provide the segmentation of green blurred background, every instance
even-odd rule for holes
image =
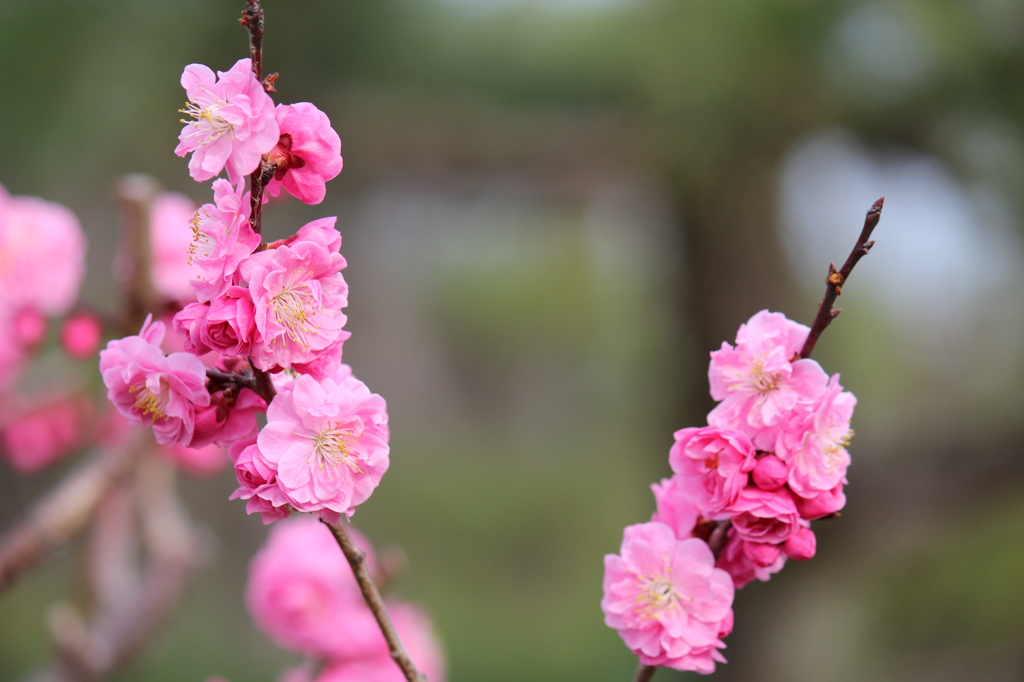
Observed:
[[[1014,0],[746,1],[517,0],[266,1],[265,70],[279,71],[278,102],[312,101],[327,113],[342,137],[345,168],[321,206],[269,205],[264,223],[270,237],[284,236],[312,218],[338,214],[351,287],[346,362],[390,404],[393,468],[354,520],[377,544],[402,546],[409,566],[395,591],[428,607],[446,644],[450,681],[629,680],[637,661],[601,620],[602,554],[617,551],[623,526],[647,520],[654,504],[647,485],[669,473],[666,457],[674,429],[705,423],[707,354],[763,307],[811,322],[828,261],[844,259],[873,200],[887,196],[875,251],[860,264],[840,303],[847,309],[819,343],[815,357],[859,397],[847,506],[841,519],[819,524],[819,556],[740,592],[721,680],[1024,680],[1024,457],[1021,452],[1024,190],[1024,5]],[[43,195],[76,211],[91,239],[85,298],[110,309],[116,293],[109,273],[119,225],[110,187],[122,173],[144,172],[202,202],[208,195],[173,154],[184,95],[177,81],[184,64],[201,62],[224,71],[247,52],[240,0],[0,0],[0,180],[11,193]],[[251,625],[242,602],[245,568],[267,530],[229,496],[234,479],[228,470],[211,479],[181,479],[190,510],[217,538],[213,558],[161,636],[120,680],[271,680],[296,657],[275,648]],[[74,591],[72,547],[0,597],[0,679],[16,679],[49,657],[45,609]],[[61,471],[25,478],[0,464],[0,527],[6,527]],[[661,670],[656,681],[689,677]]]

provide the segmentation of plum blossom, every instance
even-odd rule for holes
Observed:
[[[268,370],[292,367],[297,364],[313,363],[326,352],[334,358],[333,347],[347,335],[342,329],[347,319],[341,310],[347,303],[348,287],[339,271],[347,264],[339,252],[341,238],[334,226],[336,217],[316,220],[302,227],[290,243],[254,254],[241,265],[242,276],[248,283],[255,309],[255,324],[260,336],[252,350],[253,361],[259,369]]]
[[[138,335],[110,341],[106,349],[100,352],[100,371],[108,391],[108,398],[130,423],[151,424],[158,443],[165,445],[177,443],[187,446],[191,445],[195,427],[195,410],[210,404],[210,395],[205,387],[206,373],[203,363],[195,356],[185,353],[173,353],[166,357],[159,347],[165,333],[165,325],[161,322],[153,322],[149,315]]]
[[[794,496],[800,516],[807,520],[814,520],[837,512],[845,506],[846,500],[842,482],[831,490],[822,492],[812,498],[805,498],[799,495]]]
[[[276,118],[280,132],[280,139],[268,155],[269,160],[277,164],[277,170],[266,188],[267,195],[278,197],[283,188],[306,204],[322,203],[326,193],[325,182],[337,176],[342,171],[341,139],[331,126],[328,117],[311,103],[301,102],[290,105],[277,105]]]
[[[784,542],[789,536],[799,528],[800,517],[793,499],[787,490],[766,491],[755,487],[749,487],[744,489],[728,509],[732,520],[733,527],[739,536],[748,541],[773,544]]]
[[[748,552],[746,548],[749,543],[741,538],[734,527],[729,529],[727,536],[727,541],[716,562],[716,567],[727,571],[732,578],[736,589],[741,589],[754,580],[768,581],[772,575],[780,571],[786,562],[787,556],[783,553],[779,553],[775,562],[766,566],[760,566],[750,558],[750,554],[756,554],[756,552]]]
[[[801,561],[808,560],[813,557],[816,552],[816,537],[813,532],[809,527],[803,527],[798,530],[786,540],[783,547],[785,552],[788,557],[796,561]]]
[[[708,423],[713,426],[740,430],[750,437],[758,449],[770,450],[773,446],[778,424],[799,401],[814,401],[824,390],[828,378],[815,360],[796,358],[809,331],[807,327],[789,320],[783,314],[761,311],[739,328],[735,346],[723,342],[721,349],[710,354],[709,378],[712,398],[722,402],[708,415]]]
[[[684,478],[702,515],[710,519],[728,518],[728,507],[735,501],[748,480],[748,473],[756,466],[755,451],[749,439],[740,432],[710,426],[699,428],[692,427],[680,430],[674,434],[676,441],[669,452],[669,463],[675,473]]]
[[[720,638],[731,629],[731,607],[734,591],[732,581],[725,571],[714,567],[715,560],[707,543],[697,538],[677,539],[671,528],[663,523],[651,522],[626,527],[620,555],[605,555],[604,596],[601,603],[607,625],[617,630],[627,646],[637,654],[644,665],[658,665],[708,674],[714,671],[716,661],[725,662],[718,649],[725,647]]]
[[[651,521],[656,521],[668,525],[673,531],[678,539],[690,537],[700,517],[700,512],[698,507],[692,499],[691,492],[684,478],[678,475],[668,479],[664,479],[659,483],[652,484],[651,488],[656,500],[656,510],[652,516]]]
[[[824,394],[811,406],[804,410],[795,411],[778,438],[776,450],[779,456],[790,464],[788,483],[794,493],[806,498],[815,497],[822,492],[831,490],[845,481],[845,475],[850,462],[850,456],[846,449],[853,434],[850,423],[856,400],[852,393],[844,391],[838,380],[838,375],[833,375]]]
[[[4,292],[5,307],[12,312],[28,308],[47,316],[61,315],[67,312],[75,302],[85,271],[86,240],[75,214],[62,205],[27,196],[8,196],[4,195],[0,218],[0,287]]]
[[[102,338],[102,328],[99,320],[93,314],[84,313],[73,313],[65,319],[60,332],[61,345],[66,353],[73,358],[80,360],[92,357],[99,348]]]
[[[207,302],[223,294],[234,282],[233,276],[240,265],[260,243],[260,236],[254,233],[248,221],[250,206],[244,180],[235,187],[221,178],[213,183],[214,203],[201,206],[192,219],[193,242],[190,248],[190,261],[200,271],[190,282],[198,302]]]
[[[366,606],[350,568],[329,530],[313,518],[303,517],[278,524],[271,530],[266,544],[250,562],[246,591],[246,603],[255,622],[271,639],[281,646],[307,655],[342,659],[355,657],[373,649],[380,634],[375,618]],[[375,569],[372,548],[364,537],[353,532],[353,539],[360,548],[368,552],[368,565],[372,573]]]
[[[169,301],[187,302],[195,299],[189,282],[198,275],[198,269],[191,262],[189,251],[193,236],[191,225],[196,208],[191,199],[179,193],[165,192],[156,196],[150,207],[150,226],[151,276],[154,290]]]
[[[385,401],[352,375],[348,366],[342,366],[334,376],[319,381],[304,374],[279,391],[269,406],[266,425],[259,433],[257,443],[264,460],[276,471],[276,487],[286,498],[288,503],[298,511],[317,512],[328,522],[337,522],[340,514],[351,516],[357,506],[368,498],[388,467],[388,427]]]
[[[229,71],[215,74],[209,67],[199,64],[186,65],[180,83],[190,99],[182,112],[192,117],[182,130],[175,154],[182,157],[191,152],[189,171],[192,178],[198,182],[204,182],[216,176],[226,167],[229,179],[234,183],[256,170],[263,156],[278,143],[279,131],[273,102],[251,70],[251,59],[240,59]]]
[[[254,438],[259,429],[256,414],[265,412],[267,408],[265,401],[257,394],[249,388],[242,388],[236,395],[223,390],[212,391],[208,405],[197,409],[195,413],[195,427],[191,447],[201,447],[211,444],[225,447],[239,440],[249,440]]]
[[[57,395],[34,401],[28,405],[12,409],[4,418],[3,435],[4,452],[15,470],[27,474],[40,471],[72,452],[84,443],[92,413],[92,404],[81,396]]]
[[[445,671],[443,652],[434,634],[430,619],[412,604],[390,601],[387,607],[396,630],[418,670],[431,682],[445,682]],[[406,677],[390,656],[385,640],[375,624],[375,641],[372,647],[360,656],[339,660],[330,664],[315,678],[315,682],[404,682]]]

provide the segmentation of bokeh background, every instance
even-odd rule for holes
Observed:
[[[351,288],[346,361],[390,405],[393,467],[354,520],[377,544],[402,546],[409,564],[395,591],[429,608],[445,644],[451,681],[629,680],[637,661],[604,624],[599,606],[603,554],[617,551],[623,527],[650,517],[649,483],[669,474],[666,457],[674,429],[705,423],[707,354],[764,307],[810,323],[829,260],[844,259],[873,200],[887,196],[874,252],[859,265],[840,302],[846,310],[820,341],[815,357],[858,396],[847,507],[839,520],[819,523],[819,556],[737,594],[735,627],[718,680],[1024,680],[1024,369],[1022,365],[1024,217],[1024,5],[1013,0],[740,0],[659,2],[638,0],[355,0],[348,2],[267,0],[266,70],[279,71],[278,102],[312,101],[328,114],[343,140],[345,169],[319,207],[285,203],[268,206],[264,224],[270,236],[283,236],[316,216],[339,215]],[[125,172],[145,172],[202,203],[208,196],[173,153],[184,95],[177,82],[183,65],[198,61],[225,70],[248,50],[238,0],[0,0],[0,180],[10,191],[59,201],[77,213],[91,239],[85,298],[111,309],[117,294],[109,274],[119,226],[111,185]],[[246,566],[267,531],[229,496],[234,479],[228,470],[210,479],[181,478],[190,510],[217,538],[213,557],[160,637],[120,680],[270,680],[297,657],[274,648],[251,624],[242,600]],[[0,597],[0,679],[16,679],[49,657],[46,607],[74,593],[75,547],[69,548]],[[0,522],[4,528],[70,465],[26,479],[0,463]],[[662,670],[655,680],[697,678]]]

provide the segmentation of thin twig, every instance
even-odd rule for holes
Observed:
[[[258,0],[246,0],[247,7],[242,13],[239,23],[247,28],[249,32],[250,54],[253,72],[257,80],[262,79],[262,45],[264,34],[264,12]]]
[[[33,507],[27,516],[0,538],[0,591],[11,584],[20,573],[33,565],[48,552],[64,543],[83,529],[109,491],[132,470],[146,441],[141,432],[126,447],[99,451],[90,459],[75,469]]]
[[[653,677],[657,670],[658,666],[651,666],[640,664],[635,675],[633,682],[649,682]]]
[[[115,195],[122,208],[122,253],[124,272],[127,276],[121,323],[123,334],[137,333],[146,315],[155,308],[155,297],[150,270],[151,259],[150,226],[150,207],[159,190],[159,184],[147,174],[131,174],[123,177],[115,186]]]
[[[334,536],[353,571],[364,599],[370,609],[373,613],[387,642],[392,659],[396,662],[409,682],[426,682],[426,677],[418,672],[407,652],[391,620],[379,591],[371,577],[365,563],[366,554],[353,542],[346,528],[347,522],[343,519],[337,526],[325,523]]]
[[[874,243],[870,238],[872,232],[879,221],[884,202],[884,196],[875,202],[866,214],[864,225],[858,240],[840,271],[836,270],[834,263],[830,263],[826,281],[826,291],[799,357],[809,358],[819,337],[841,310],[832,308],[836,299],[842,292],[842,288],[858,261],[869,252]]]
[[[251,357],[249,357],[249,364],[252,370],[254,379],[254,385],[253,390],[266,402],[268,406],[276,395],[276,390],[268,373],[256,367]]]

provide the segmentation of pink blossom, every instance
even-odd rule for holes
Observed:
[[[341,364],[344,342],[351,336],[350,332],[342,330],[335,341],[320,352],[312,361],[305,363],[293,363],[292,369],[299,374],[307,374],[319,379],[325,378],[337,372]]]
[[[727,509],[735,500],[748,481],[748,473],[756,465],[755,452],[749,439],[741,433],[727,429],[708,426],[700,428],[691,427],[677,431],[674,435],[676,441],[669,452],[669,463],[673,471],[684,478],[702,515],[710,519],[728,518]]]
[[[801,561],[808,560],[814,556],[816,552],[816,538],[813,532],[810,528],[804,527],[796,531],[784,544],[784,550],[787,556],[796,561]]]
[[[326,520],[336,519],[338,514],[352,515],[356,506],[368,498],[388,467],[388,433],[386,406],[383,398],[373,393],[344,366],[335,376],[318,381],[304,374],[280,391],[270,404],[266,426],[260,431],[257,442],[264,459],[277,470],[277,485],[297,511],[326,513]]]
[[[295,240],[288,244],[254,254],[242,264],[242,275],[248,283],[255,307],[255,322],[261,338],[253,347],[253,361],[259,369],[268,370],[291,367],[296,364],[313,363],[344,336],[343,328],[347,317],[340,311],[347,303],[347,285],[339,271],[347,264],[338,251],[341,242],[340,235],[333,227],[336,219],[332,217],[311,222],[300,229]]]
[[[171,323],[177,333],[182,346],[183,350],[197,356],[201,356],[210,352],[211,348],[204,343],[202,333],[210,307],[209,302],[202,303],[194,302],[187,305],[173,316]]]
[[[699,510],[692,498],[692,494],[685,481],[681,476],[677,475],[669,479],[664,479],[659,483],[652,484],[651,488],[656,500],[656,510],[652,516],[651,521],[660,522],[672,528],[677,538],[682,539],[690,537],[700,515]]]
[[[93,410],[91,403],[80,396],[65,396],[48,397],[17,409],[5,415],[3,430],[4,450],[11,464],[17,471],[27,474],[41,471],[82,445]]]
[[[445,682],[445,668],[442,650],[434,634],[430,619],[413,605],[391,601],[386,606],[400,638],[417,668],[431,682]],[[336,662],[328,666],[316,677],[316,682],[404,682],[406,678],[389,653],[386,642],[374,623],[374,646],[361,656]]]
[[[14,333],[18,343],[23,349],[30,351],[39,346],[45,339],[48,329],[48,320],[33,308],[23,308],[13,318]]]
[[[374,648],[379,631],[375,618],[366,606],[347,562],[328,529],[311,517],[291,519],[274,526],[265,545],[250,562],[246,592],[246,603],[255,622],[271,639],[281,646],[311,656],[346,658],[362,655]],[[353,532],[353,539],[364,551],[372,549],[364,538]],[[369,565],[373,571],[375,564],[371,554]]]
[[[773,454],[769,454],[759,458],[751,474],[754,484],[763,490],[773,491],[782,488],[786,483],[790,469],[783,461]]]
[[[277,144],[268,155],[269,160],[277,163],[277,171],[265,190],[271,196],[279,196],[282,187],[306,204],[318,204],[325,198],[325,182],[337,176],[342,171],[341,142],[339,136],[333,129],[327,116],[308,101],[291,105],[277,105],[276,118],[281,134]]]
[[[210,476],[222,470],[229,460],[223,447],[211,444],[196,448],[187,447],[177,444],[173,444],[159,449],[162,455],[179,466],[188,473],[199,476]]]
[[[744,555],[758,567],[769,567],[778,561],[782,548],[780,545],[755,542],[745,542],[743,546]]]
[[[34,197],[14,196],[4,200],[3,215],[0,219],[0,287],[4,292],[5,306],[10,310],[33,309],[46,316],[62,315],[72,307],[76,299],[85,271],[86,240],[75,214],[63,206]]]
[[[625,529],[620,555],[609,554],[605,556],[604,595],[601,603],[607,625],[617,630],[626,644],[645,665],[657,665],[705,673],[713,672],[716,661],[725,662],[718,649],[724,647],[719,636],[730,613],[734,589],[726,571],[714,568],[715,561],[708,544],[696,538],[677,539],[671,528],[657,521],[630,526]]]
[[[815,498],[806,498],[799,496],[794,496],[800,516],[807,520],[814,520],[837,512],[845,506],[846,497],[843,491],[843,484],[841,483],[831,490],[820,493]]]
[[[829,381],[827,389],[813,405],[804,410],[798,410],[788,422],[777,440],[776,449],[777,454],[790,464],[789,485],[794,492],[802,497],[811,498],[845,481],[845,475],[851,459],[846,448],[853,434],[850,423],[856,400],[852,393],[845,392],[838,381],[838,375],[834,375]]]
[[[153,323],[150,315],[138,335],[110,341],[106,349],[100,352],[100,371],[108,391],[108,398],[130,423],[152,424],[157,442],[166,445],[177,443],[188,446],[192,441],[195,424],[195,408],[210,405],[210,396],[205,386],[206,374],[204,364],[195,356],[185,353],[173,353],[166,357],[159,347],[166,331],[162,322]]]
[[[757,449],[769,450],[773,447],[778,423],[800,401],[813,401],[824,389],[827,377],[815,361],[808,359],[796,359],[809,330],[804,326],[789,320],[782,314],[760,311],[738,330],[735,347],[723,342],[721,349],[711,353],[709,376],[712,397],[722,402],[708,415],[708,423],[713,426],[740,430],[753,439]]]
[[[102,338],[102,328],[98,319],[93,315],[86,313],[75,313],[66,318],[61,329],[61,344],[68,355],[79,360],[88,358],[95,354],[99,348]]]
[[[787,490],[767,491],[752,486],[744,489],[728,509],[732,519],[733,527],[742,538],[750,542],[758,542],[774,544],[784,542],[799,526],[800,519],[794,500]]]
[[[234,183],[256,170],[262,157],[276,145],[280,136],[273,101],[252,73],[250,59],[241,59],[227,72],[218,72],[216,76],[209,67],[199,64],[190,64],[185,68],[181,78],[181,85],[186,90],[189,101],[183,112],[195,119],[187,123],[179,136],[180,142],[174,153],[181,157],[192,151],[189,167],[191,177],[199,183],[217,176],[226,166],[229,179]]]
[[[265,412],[267,408],[265,401],[257,394],[249,388],[242,388],[236,395],[223,390],[217,390],[210,394],[209,405],[195,410],[195,423],[192,447],[200,447],[210,444],[226,447],[239,440],[250,440],[255,437],[259,429],[256,415]]]
[[[192,219],[193,242],[190,248],[191,261],[200,273],[191,280],[191,286],[199,302],[207,302],[221,295],[235,282],[234,275],[239,266],[260,243],[260,236],[255,234],[249,224],[250,206],[244,180],[238,183],[236,188],[221,178],[213,183],[214,203],[201,206]]]
[[[150,224],[151,278],[155,291],[169,301],[187,302],[195,299],[189,282],[198,275],[198,268],[191,264],[189,254],[193,235],[191,224],[196,208],[191,199],[179,193],[168,192],[159,194],[152,203],[150,209]]]
[[[736,589],[741,589],[755,579],[766,582],[774,574],[781,570],[786,560],[786,555],[781,553],[773,564],[766,566],[759,566],[750,559],[746,550],[747,542],[740,537],[735,528],[730,528],[727,537],[727,541],[716,562],[716,567],[727,571],[732,578]]]

